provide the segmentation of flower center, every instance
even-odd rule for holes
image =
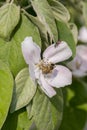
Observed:
[[[51,73],[54,67],[54,64],[46,62],[43,60],[42,60],[36,65],[40,68],[38,69],[41,69],[43,74],[46,74]]]

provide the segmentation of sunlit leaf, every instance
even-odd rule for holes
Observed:
[[[9,69],[6,64],[4,64],[1,60],[0,63],[0,130],[3,124],[6,119],[9,109],[12,97],[13,87],[13,78]]]
[[[37,17],[39,20],[44,26],[44,30],[46,30],[46,34],[45,34],[47,39],[48,36],[48,38],[52,43],[52,40],[57,41],[58,39],[58,35],[57,31],[54,17],[50,6],[47,1],[48,0],[41,1],[43,0],[32,0],[34,1],[31,0],[31,3],[33,7],[35,12],[36,12],[37,16]],[[40,30],[44,31],[42,30],[43,28],[41,30],[41,27],[38,22],[38,26],[40,29]]]
[[[81,4],[83,16],[86,26],[87,26],[87,1],[85,1],[83,2],[82,0]]]
[[[38,30],[35,25],[34,25],[28,20],[26,16],[22,15],[20,26],[18,27],[14,35],[11,40],[12,41],[7,42],[1,39],[0,40],[0,57],[4,62],[8,63],[11,70],[14,75],[15,76],[20,70],[26,66],[23,56],[21,49],[21,43],[24,39],[24,38],[28,36],[32,36],[34,41],[41,46],[41,42],[40,37]]]
[[[33,100],[32,112],[33,116],[33,120],[34,120],[38,130],[51,130],[58,129],[59,126],[62,118],[63,102],[61,89],[58,89],[58,94],[54,97],[51,99],[50,99],[44,94],[40,93],[40,91],[37,91],[37,92]]]
[[[51,6],[53,13],[55,17],[55,19],[66,22],[68,22],[70,18],[69,10],[68,12],[67,8],[65,8],[63,4],[62,4],[58,1],[52,0],[48,0],[48,1]]]
[[[75,43],[76,45],[78,41],[78,31],[76,25],[74,23],[70,23],[69,25],[71,32],[72,32]]]
[[[16,4],[10,3],[8,3],[4,5],[0,8],[0,37],[5,38],[7,38],[7,40],[10,36],[12,32],[18,23],[20,19],[20,7],[15,5]]]
[[[29,71],[28,68],[24,68],[26,69],[21,70],[16,77],[15,81],[15,85],[13,94],[13,98],[11,106],[11,112],[13,112],[27,105],[32,99],[36,91],[36,87],[34,83],[30,77],[29,75]]]

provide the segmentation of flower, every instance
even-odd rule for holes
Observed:
[[[87,29],[84,25],[83,27],[81,27],[79,31],[78,40],[84,43],[87,43]]]
[[[33,81],[37,81],[37,82],[40,86],[43,91],[44,91],[47,96],[52,97],[56,94],[56,92],[53,87],[59,88],[64,86],[67,85],[71,84],[72,80],[72,75],[71,71],[67,68],[61,65],[55,65],[55,63],[63,61],[69,58],[72,54],[71,50],[70,49],[66,43],[66,42],[63,41],[58,44],[59,45],[54,44],[50,45],[43,53],[42,58],[43,56],[42,60],[40,54],[41,54],[41,50],[39,46],[34,42],[33,43],[32,37],[26,37],[22,43],[22,50],[23,56],[26,62],[29,66],[29,72],[31,77]]]
[[[72,70],[72,74],[76,77],[82,77],[87,75],[87,46],[83,45],[78,45],[76,48],[76,55],[74,59],[66,65]]]

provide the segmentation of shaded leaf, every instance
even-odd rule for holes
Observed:
[[[57,26],[59,34],[59,40],[64,41],[66,41],[70,48],[71,48],[73,55],[72,56],[74,57],[76,53],[76,47],[74,38],[70,29],[66,23],[59,21],[57,21]]]
[[[7,117],[6,121],[3,126],[1,130],[29,130],[29,128],[32,124],[32,120],[28,120],[27,113],[25,109],[24,108],[20,110],[16,112],[15,112],[12,114],[9,113],[8,117]]]
[[[75,80],[75,78],[71,86],[70,87],[73,92],[74,92],[74,96],[70,101],[70,103],[71,105],[77,107],[75,106],[81,105],[85,103],[87,103],[87,83],[80,79],[81,80]]]
[[[86,115],[87,116],[85,111],[77,109],[70,107],[64,107],[64,110],[63,119],[60,127],[59,130],[83,130],[85,123],[86,119]]]
[[[32,103],[30,102],[26,107],[27,114],[29,119],[31,119],[33,117],[32,112]]]

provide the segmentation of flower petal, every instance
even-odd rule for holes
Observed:
[[[79,31],[78,40],[82,42],[87,43],[87,28],[83,26],[84,27],[81,27]]]
[[[40,77],[40,81],[39,81],[41,84],[41,88],[47,96],[51,97],[50,98],[54,96],[55,94],[56,96],[56,92],[46,81],[43,74],[41,74]]]
[[[77,49],[76,54],[75,58],[71,61],[72,62],[67,63],[67,65],[72,71],[74,76],[81,76],[79,77],[86,75],[87,75],[87,47],[83,45],[79,45],[78,47],[77,45],[76,51]],[[81,71],[81,72],[80,73],[80,71]]]
[[[53,44],[46,49],[43,54],[43,58],[48,60],[48,62],[54,63],[54,64],[58,62],[60,62],[66,60],[70,57],[72,56],[72,52],[70,48],[69,47],[66,42],[63,41],[61,42],[57,45]]]
[[[77,55],[83,59],[81,60],[83,60],[87,61],[87,46],[83,45],[78,45],[76,48],[76,55]]]
[[[22,52],[25,60],[27,64],[30,64],[31,62],[35,64],[39,62],[40,58],[40,54],[41,50],[39,46],[35,43],[33,42],[32,37],[26,37],[22,43]]]
[[[85,71],[78,69],[80,70],[76,70],[71,73],[76,77],[82,77],[87,76],[87,71]]]
[[[35,78],[34,65],[34,64],[30,63],[32,64],[29,64],[29,70],[30,76],[35,83],[36,76]]]
[[[49,75],[47,75],[46,79],[49,84],[54,87],[60,88],[61,87],[65,87],[63,86],[70,85],[72,82],[72,75],[71,71],[67,68],[63,66],[59,65],[58,65],[54,68],[53,72]]]
[[[68,68],[69,68],[73,71],[79,69],[81,67],[82,61],[81,59],[77,54],[74,59],[71,61],[67,63]]]

